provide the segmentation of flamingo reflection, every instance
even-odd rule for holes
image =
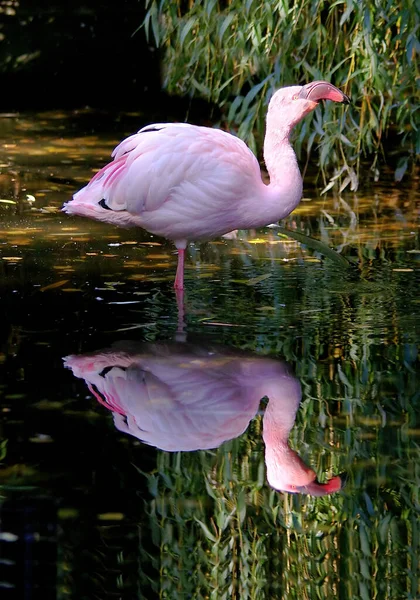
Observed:
[[[263,416],[263,434],[268,483],[277,490],[319,496],[340,491],[343,482],[339,475],[324,483],[319,483],[314,472],[289,445],[288,440],[301,399],[301,386],[285,362],[242,352],[224,347],[189,343],[162,343],[146,344],[131,342],[120,342],[107,349],[89,354],[68,356],[64,360],[65,366],[71,369],[75,376],[85,380],[91,392],[101,404],[112,411],[115,425],[121,431],[134,436],[144,442],[166,451],[189,451],[214,448],[242,434],[258,411],[260,400],[267,396],[268,403]]]

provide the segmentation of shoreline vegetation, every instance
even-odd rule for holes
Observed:
[[[294,144],[299,159],[307,164],[315,152],[324,190],[334,188],[340,192],[345,189],[356,190],[362,178],[377,181],[381,178],[381,164],[391,164],[396,181],[415,176],[420,152],[419,86],[419,52],[420,0],[402,0],[396,3],[371,0],[327,3],[321,0],[294,3],[284,0],[275,3],[256,0],[220,2],[213,0],[183,3],[166,0],[147,0],[143,26],[149,42],[161,50],[162,86],[170,94],[204,98],[222,109],[222,119],[217,125],[231,130],[247,142],[256,154],[260,155],[267,103],[274,90],[285,85],[302,84],[319,79],[328,79],[352,98],[352,105],[344,109],[327,102],[296,128]]]

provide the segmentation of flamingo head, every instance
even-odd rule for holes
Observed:
[[[291,493],[297,493],[309,495],[314,496],[323,496],[338,492],[344,487],[346,480],[346,476],[342,474],[332,478],[326,482],[322,483],[318,482],[316,478],[307,484],[302,486],[291,486],[292,489],[288,490]]]
[[[315,496],[322,496],[334,493],[340,491],[344,486],[346,480],[344,475],[339,475],[334,477],[325,483],[321,483],[317,480],[315,472],[307,465],[296,452],[289,447],[287,443],[279,443],[278,438],[274,444],[270,434],[266,430],[265,437],[265,442],[266,446],[265,453],[267,472],[267,478],[270,485],[277,490],[284,492],[305,494]]]
[[[330,100],[336,102],[348,104],[350,101],[349,97],[332,84],[325,81],[319,80],[307,84],[303,86],[293,86],[281,88],[275,92],[270,101],[267,116],[267,120],[271,126],[277,129],[282,129],[285,127],[290,130],[305,116],[315,108],[321,100]]]
[[[270,477],[268,477],[271,486],[280,491],[296,494],[301,494],[315,496],[323,496],[338,492],[344,487],[346,480],[346,476],[343,474],[334,477],[324,483],[320,483],[317,479],[315,473],[310,469],[304,465],[305,468],[300,471],[299,476],[295,479],[286,480],[282,477],[281,480],[272,479],[270,482]]]

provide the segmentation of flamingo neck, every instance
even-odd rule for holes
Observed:
[[[288,485],[293,484],[297,486],[306,485],[315,478],[315,474],[303,461],[297,453],[289,445],[289,434],[294,424],[297,410],[299,406],[301,394],[299,382],[289,375],[274,385],[269,382],[265,384],[265,391],[269,399],[263,418],[263,438],[265,446],[265,457],[267,469],[267,477],[270,484],[277,489],[288,489]]]
[[[281,456],[287,455],[291,450],[289,446],[288,440],[291,428],[289,423],[287,417],[283,420],[274,418],[270,413],[270,401],[264,414],[263,423],[263,437],[266,447],[277,453],[278,452]]]
[[[263,436],[265,447],[265,459],[267,471],[267,479],[271,486],[279,490],[289,490],[291,485],[298,487],[307,485],[315,479],[315,474],[310,467],[306,465],[297,452],[290,448],[288,441],[288,430],[277,428],[272,428],[268,422],[264,419],[263,430]]]
[[[273,128],[268,126],[264,142],[264,158],[267,170],[270,177],[270,186],[284,188],[288,183],[297,191],[302,188],[302,180],[295,152],[290,142],[290,130],[287,128]]]

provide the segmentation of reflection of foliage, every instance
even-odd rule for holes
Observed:
[[[307,454],[318,472],[337,472],[345,466],[351,473],[347,491],[330,497],[312,498],[279,494],[265,486],[260,417],[255,420],[246,434],[213,452],[159,454],[156,472],[147,476],[151,499],[146,505],[153,543],[159,554],[141,547],[143,585],[151,585],[163,597],[174,598],[327,598],[348,597],[361,599],[415,597],[419,581],[418,564],[419,538],[417,478],[410,480],[420,457],[414,440],[404,452],[397,440],[406,425],[384,429],[382,419],[392,420],[397,409],[391,393],[398,391],[416,405],[415,375],[408,369],[402,370],[397,380],[386,378],[387,363],[372,348],[368,356],[377,369],[366,382],[356,369],[324,369],[323,364],[310,358],[311,347],[307,346],[298,362],[298,370],[306,391],[297,426],[292,434],[292,445]],[[333,405],[326,403],[333,387],[344,408],[337,416]],[[398,361],[398,353],[391,351],[388,357],[391,362]],[[149,567],[154,566],[154,575],[150,577]],[[363,423],[367,435],[361,437]]]
[[[145,22],[146,32],[164,52],[164,85],[171,93],[198,94],[226,108],[227,125],[237,128],[239,136],[245,138],[255,149],[261,137],[266,102],[274,87],[320,79],[329,79],[341,86],[352,96],[354,104],[337,125],[336,109],[331,102],[313,116],[309,135],[307,119],[302,125],[297,136],[297,148],[310,151],[316,139],[320,140],[319,162],[322,169],[332,165],[336,167],[342,187],[356,186],[361,160],[366,153],[372,156],[373,166],[377,171],[377,159],[381,152],[385,134],[392,128],[400,135],[403,154],[396,172],[397,180],[403,176],[411,159],[420,152],[418,137],[419,124],[416,79],[419,75],[418,59],[420,44],[418,37],[419,19],[418,0],[402,0],[384,9],[383,4],[374,0],[327,4],[320,0],[289,3],[234,0],[228,3],[220,3],[210,0],[186,4],[180,2],[149,0]]]
[[[9,437],[8,462],[13,470],[1,470],[4,484],[40,485],[44,491],[56,491],[50,464],[36,464],[22,433],[33,429],[30,417],[15,436],[16,413],[6,412],[39,401],[35,414],[58,409],[65,398],[61,435],[55,419],[50,421],[54,437],[70,441],[48,455],[65,481],[54,496],[71,508],[75,490],[83,489],[82,514],[60,519],[59,577],[69,597],[104,597],[113,590],[122,597],[136,578],[136,560],[142,575],[135,597],[200,598],[344,598],[393,600],[418,596],[419,521],[418,374],[418,297],[419,281],[418,204],[417,189],[378,189],[376,194],[341,199],[312,197],[287,219],[287,225],[343,250],[348,258],[357,258],[357,265],[347,271],[292,241],[279,236],[277,229],[238,234],[238,239],[191,247],[187,268],[188,331],[227,345],[288,360],[302,383],[303,399],[290,443],[322,478],[344,471],[350,473],[347,489],[333,497],[313,499],[277,493],[266,486],[259,416],[244,436],[212,452],[164,454],[149,448],[137,446],[138,454],[131,458],[116,452],[134,442],[113,431],[110,416],[87,399],[85,390],[67,404],[70,382],[54,377],[61,372],[60,355],[110,345],[110,338],[168,339],[177,327],[176,306],[171,288],[175,260],[169,244],[142,231],[119,230],[81,219],[65,221],[58,215],[41,212],[56,208],[102,164],[117,139],[69,136],[62,128],[58,138],[55,124],[66,116],[56,113],[20,122],[2,137],[14,140],[0,161],[12,165],[1,181],[3,199],[10,195],[22,206],[23,219],[9,214],[16,205],[2,204],[0,279],[5,316],[3,320],[5,392],[3,398],[4,437]],[[144,480],[118,484],[120,474],[125,478],[132,462],[148,474],[149,497],[136,498],[131,515],[139,526],[141,548],[139,559],[135,524],[96,520],[97,511],[124,511],[124,501]],[[70,421],[72,411],[81,411],[81,423],[100,416],[110,424],[95,437]],[[37,417],[36,422],[47,426],[51,416]],[[25,464],[15,467],[12,462],[22,454]],[[85,460],[99,447],[97,461]],[[117,482],[109,480],[113,470],[119,474]],[[64,154],[73,164],[60,164]],[[25,202],[29,191],[37,201]]]
[[[0,441],[0,462],[4,460],[6,458],[7,452],[7,441],[6,439]]]
[[[18,0],[0,0],[0,14],[4,15],[5,16],[15,16],[16,14],[16,9],[18,8],[19,4]]]
[[[0,30],[0,42],[2,43],[0,54],[0,70],[17,70],[23,67],[40,56],[40,51],[37,50],[33,51],[28,50],[27,41],[20,31],[28,24],[28,20],[24,18],[17,20],[16,14],[19,8],[19,0],[0,0],[0,14],[3,19],[3,26]],[[15,36],[16,29],[19,29],[20,33],[19,37]],[[12,24],[9,30],[7,27],[9,19]]]

